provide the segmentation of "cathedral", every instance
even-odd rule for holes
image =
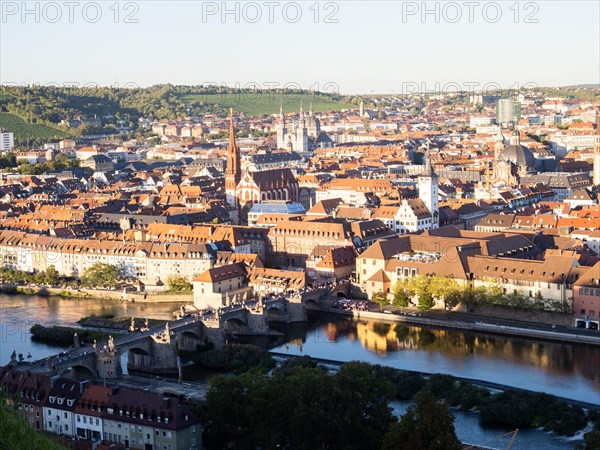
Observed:
[[[535,171],[535,158],[532,152],[526,147],[520,144],[520,135],[518,130],[514,130],[508,145],[505,146],[505,139],[501,132],[497,135],[494,147],[494,153],[493,174],[490,181],[503,183],[506,185],[518,185],[521,178],[526,175]]]
[[[232,112],[230,120],[229,143],[227,154],[227,166],[225,174],[225,183],[226,199],[228,204],[238,209],[241,219],[244,220],[253,204],[265,201],[278,200],[299,202],[299,184],[291,170],[287,168],[253,171],[246,169],[242,170],[240,154],[240,150],[235,141],[235,131]]]
[[[283,110],[283,104],[280,108],[280,120],[277,129],[277,147],[291,152],[295,152],[305,154],[313,150],[318,147],[331,147],[333,143],[327,134],[321,131],[319,119],[314,115],[311,104],[308,114],[305,113],[301,102],[298,121],[294,121],[291,123],[286,123],[286,119]]]

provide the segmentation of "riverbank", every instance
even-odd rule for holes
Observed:
[[[35,295],[43,297],[55,297],[79,299],[84,298],[99,299],[118,300],[136,303],[176,303],[183,304],[193,302],[193,293],[188,292],[184,293],[172,293],[167,291],[147,292],[127,292],[111,290],[82,288],[78,289],[60,288],[18,285],[10,284],[0,284],[0,293],[8,295]]]
[[[465,331],[473,331],[486,333],[560,342],[600,346],[600,331],[595,337],[593,334],[569,332],[540,329],[539,325],[529,323],[503,320],[491,322],[491,318],[471,316],[469,320],[464,320],[465,314],[448,313],[444,318],[427,316],[423,313],[412,312],[408,313],[402,313],[398,310],[386,309],[386,312],[363,311],[350,311],[333,308],[321,309],[321,312],[349,316],[359,319],[370,319],[385,322],[414,324],[433,328],[454,329]],[[436,313],[427,313],[431,315]]]

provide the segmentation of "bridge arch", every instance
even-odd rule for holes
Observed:
[[[247,328],[246,322],[237,317],[233,317],[225,320],[223,326],[225,333],[229,334],[242,333],[246,332]]]
[[[319,303],[317,300],[310,298],[304,301],[305,304],[307,309],[312,310],[319,310],[320,308]]]
[[[279,305],[272,305],[267,308],[267,316],[269,321],[283,321],[285,316],[285,313],[283,307]]]
[[[129,372],[130,370],[147,371],[151,366],[151,355],[146,349],[139,347],[130,347],[123,355],[127,358],[127,362],[125,366]]]
[[[177,335],[177,348],[180,350],[192,352],[196,351],[197,347],[203,343],[206,335],[205,333],[201,333],[191,330],[187,330],[182,332]]]
[[[97,375],[95,371],[86,364],[77,364],[64,368],[60,373],[60,377],[68,378],[75,380],[87,380],[91,379],[96,378]]]

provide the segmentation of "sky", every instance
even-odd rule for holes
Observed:
[[[84,1],[26,2],[1,0],[0,41],[0,83],[17,83],[141,86],[165,83],[193,85],[212,84],[246,87],[294,87],[346,94],[403,93],[418,91],[485,90],[499,85],[503,88],[525,86],[560,86],[600,82],[600,1],[546,1],[526,2],[504,1],[411,2],[403,1],[259,1],[253,2],[153,1]]]

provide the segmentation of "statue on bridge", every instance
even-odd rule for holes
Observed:
[[[166,336],[170,336],[170,328],[168,320],[165,325],[165,334]]]
[[[129,330],[130,332],[134,332],[135,330],[135,318],[133,317],[131,317],[131,320]]]
[[[114,341],[112,335],[110,335],[108,341],[108,346],[110,352],[114,351]]]

